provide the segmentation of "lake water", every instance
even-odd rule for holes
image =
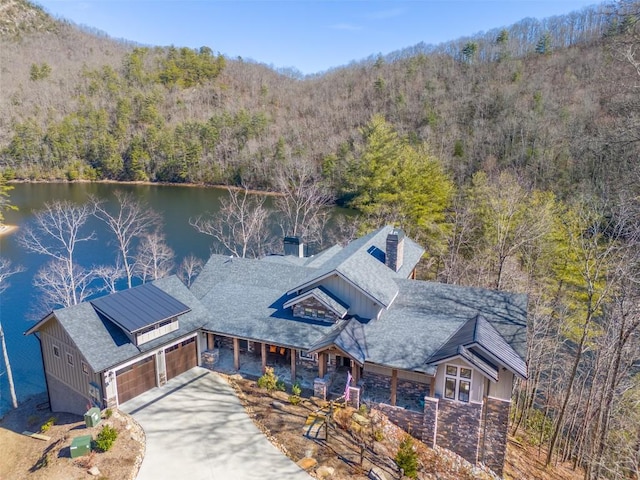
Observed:
[[[26,337],[22,334],[46,313],[39,306],[38,292],[32,286],[33,279],[39,268],[50,260],[44,256],[27,252],[18,245],[17,238],[20,229],[32,223],[34,212],[40,210],[46,202],[56,200],[69,200],[80,204],[86,202],[91,195],[109,202],[115,202],[114,194],[116,190],[129,191],[163,216],[166,241],[175,253],[176,264],[180,263],[184,257],[192,254],[203,260],[207,259],[213,247],[213,238],[202,234],[189,225],[189,218],[218,210],[221,198],[227,195],[226,190],[211,188],[147,185],[81,184],[17,184],[10,193],[11,203],[20,209],[16,212],[5,212],[5,224],[19,226],[18,231],[0,237],[0,255],[11,260],[13,264],[25,267],[25,272],[12,276],[9,280],[10,286],[0,298],[0,318],[3,325],[17,393],[19,401],[46,390],[38,341],[33,335]],[[104,225],[96,219],[91,219],[86,228],[87,232],[94,231],[98,237],[96,241],[79,244],[76,258],[79,265],[86,266],[114,264],[116,253],[112,237]],[[0,416],[10,408],[10,398],[6,373],[0,356]]]

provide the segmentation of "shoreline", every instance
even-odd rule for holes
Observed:
[[[14,225],[6,225],[2,224],[1,226],[0,224],[0,236],[7,235],[13,232],[18,229],[18,226]]]
[[[85,180],[83,179],[70,181],[61,179],[51,180],[39,180],[17,179],[7,180],[7,184],[111,184],[153,186],[164,186],[194,188],[203,188],[224,190],[243,191],[243,187],[224,185],[216,185],[201,183],[178,183],[164,182],[142,181],[130,181],[104,180]],[[251,194],[271,196],[283,196],[283,194],[278,192],[261,190],[247,189],[247,193]]]

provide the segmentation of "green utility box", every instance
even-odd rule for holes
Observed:
[[[84,436],[77,437],[73,439],[70,448],[70,454],[71,458],[75,458],[89,454],[91,450],[91,446],[92,436],[88,435]]]
[[[87,428],[94,427],[100,423],[101,417],[101,412],[99,408],[95,407],[90,409],[84,414],[85,424]]]

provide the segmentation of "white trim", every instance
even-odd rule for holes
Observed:
[[[488,394],[486,398],[488,398],[494,400],[500,401],[502,402],[511,404],[513,400],[509,399],[505,399],[489,395]]]

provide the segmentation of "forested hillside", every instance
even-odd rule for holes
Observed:
[[[384,223],[398,224],[427,248],[421,277],[447,282],[518,291],[529,294],[529,380],[518,383],[514,400],[513,432],[539,446],[548,463],[566,459],[585,469],[587,478],[638,478],[640,471],[640,207],[638,147],[640,62],[635,51],[640,47],[639,3],[624,1],[542,21],[527,19],[512,26],[436,46],[418,45],[385,57],[374,57],[304,79],[216,53],[214,45],[194,50],[178,47],[146,47],[119,41],[53,19],[23,0],[0,0],[0,150],[0,167],[5,179],[93,179],[216,184],[282,192],[278,207],[288,222],[284,231],[319,241],[326,206],[336,200],[359,213],[352,224],[364,229]],[[195,227],[222,238],[230,220],[257,210],[246,195],[236,194],[225,207],[226,219],[197,219]]]

